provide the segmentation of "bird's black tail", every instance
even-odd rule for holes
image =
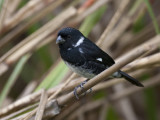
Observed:
[[[130,76],[126,73],[122,71],[119,70],[119,72],[122,76],[123,77],[130,82],[135,85],[140,87],[144,87],[144,85],[139,82],[139,81],[134,78]]]

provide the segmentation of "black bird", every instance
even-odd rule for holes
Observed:
[[[106,53],[102,50],[95,44],[87,38],[78,30],[73,28],[67,27],[68,28],[64,28],[59,31],[58,34],[56,42],[59,46],[60,50],[60,54],[62,58],[68,67],[74,72],[86,78],[90,79],[100,73],[114,64],[115,64],[114,60]],[[139,81],[134,78],[130,76],[126,73],[121,71],[122,70],[118,70],[118,71],[112,74],[112,77],[119,78],[123,77],[130,82],[135,85],[140,87],[144,87],[143,86]],[[86,82],[85,80],[81,85],[82,88]],[[76,97],[78,98],[77,94]]]

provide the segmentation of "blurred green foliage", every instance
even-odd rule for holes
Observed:
[[[153,23],[155,30],[157,34],[160,34],[160,31],[159,26],[157,20],[155,16],[152,8],[149,0],[144,0],[144,2],[145,2],[149,13]]]
[[[16,80],[19,75],[26,83],[31,81],[37,74],[38,78],[42,78],[42,75],[47,71],[46,75],[43,80],[40,84],[36,89],[35,91],[39,90],[42,88],[48,89],[53,87],[60,83],[62,79],[66,74],[68,70],[67,66],[65,65],[63,61],[59,61],[53,68],[53,64],[57,62],[53,60],[50,49],[50,45],[46,45],[41,48],[34,53],[34,56],[31,57],[31,61],[28,61],[28,63],[26,63],[28,59],[26,56],[22,57],[17,64],[14,69],[12,73],[9,77],[7,82],[2,91],[0,95],[0,103],[1,105],[3,101],[7,95],[14,80]],[[156,92],[155,88],[149,88],[144,91],[145,112],[147,113],[146,115],[147,120],[158,120],[158,110],[157,106],[158,102],[156,96]],[[94,27],[99,21],[102,17],[104,13],[107,9],[107,6],[102,6],[96,11],[87,17],[82,23],[79,29],[83,34],[87,37]],[[130,14],[133,14],[137,7],[141,2],[145,2],[148,11],[153,23],[156,33],[158,34],[160,33],[159,26],[155,17],[154,12],[150,3],[149,0],[137,0],[135,5],[131,9]],[[134,24],[132,28],[132,29],[135,34],[141,31],[145,26],[145,14],[141,14]],[[107,110],[106,116],[106,120],[118,120],[118,115],[117,115],[115,110],[111,107]],[[41,27],[41,23],[39,22],[30,27],[25,33],[29,35],[37,30]],[[95,94],[94,93],[93,100],[95,100],[100,99],[106,97],[106,91],[100,91]],[[144,81],[150,79],[150,75],[145,75],[141,77]],[[24,6],[29,1],[26,0],[22,1],[19,7],[20,8]],[[0,0],[0,9],[2,6],[2,2],[3,4],[4,0]],[[42,70],[37,70],[37,68],[41,68],[42,66]]]
[[[112,107],[110,107],[107,111],[106,116],[107,114],[106,119],[107,120],[119,120],[119,117],[118,116]]]
[[[68,68],[66,68],[66,65],[62,62],[61,62],[55,67],[57,68],[52,69],[50,73],[51,74],[47,74],[49,75],[45,77],[45,78],[37,88],[36,90],[38,90],[42,88],[43,88],[47,89],[52,87],[60,83],[62,78],[64,77],[66,72],[67,72]],[[86,35],[87,36],[98,21],[99,21],[103,14],[106,9],[106,7],[104,6],[98,9],[98,10],[87,17],[83,22],[80,28],[80,32],[81,30],[85,36]],[[38,53],[41,54],[43,53]]]
[[[133,26],[133,32],[136,33],[140,32],[145,26],[145,20],[144,15],[141,15],[136,21]]]

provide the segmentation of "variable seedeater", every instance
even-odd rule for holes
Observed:
[[[68,27],[66,28],[64,28],[59,31],[58,34],[56,42],[58,45],[60,50],[60,54],[66,65],[74,72],[75,72],[81,76],[82,76],[89,79],[93,78],[95,76],[100,73],[114,64],[115,64],[114,60],[106,53],[101,49],[94,43],[87,38],[78,30],[74,28]],[[118,70],[118,71],[112,74],[111,76],[115,78],[119,78],[123,77],[124,78],[133,84],[140,87],[143,87],[143,85],[137,80],[126,73],[120,70]]]

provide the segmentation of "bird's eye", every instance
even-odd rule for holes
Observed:
[[[66,37],[69,39],[72,37],[69,35]]]

